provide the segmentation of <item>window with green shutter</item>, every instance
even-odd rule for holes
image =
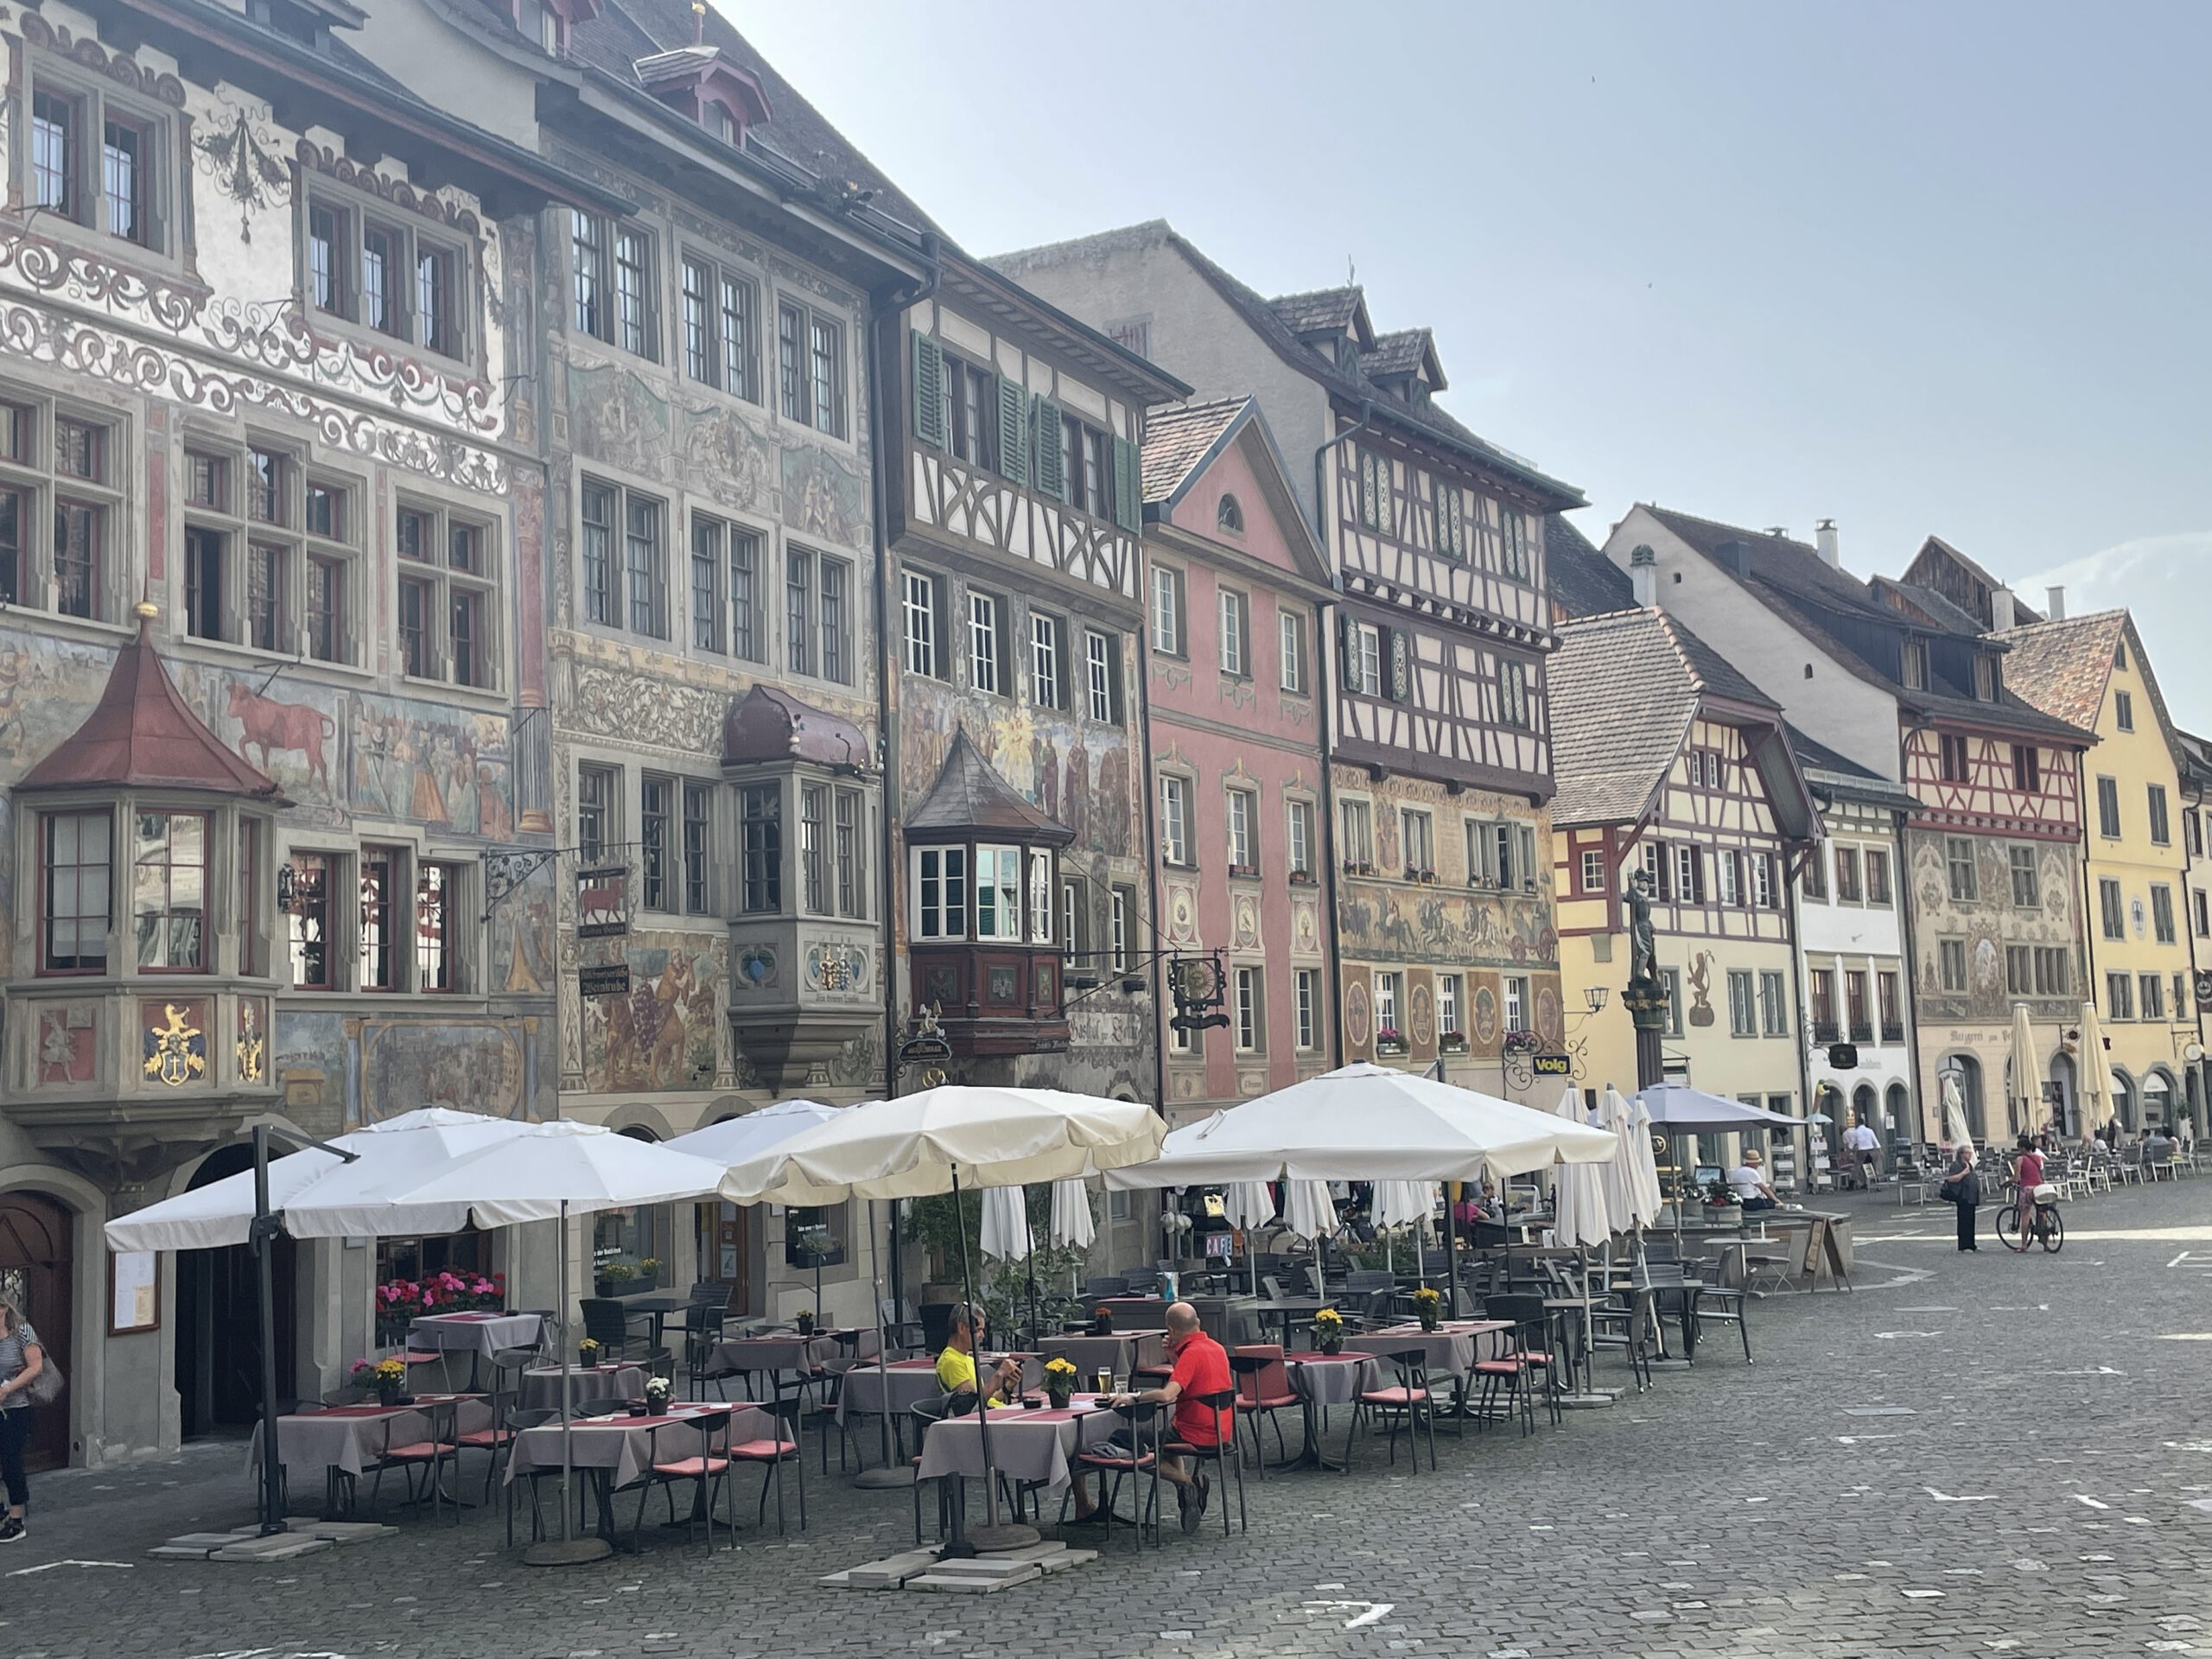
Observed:
[[[1030,446],[1028,442],[1027,398],[1021,385],[1001,376],[996,381],[999,442],[999,464],[1001,474],[1019,486],[1028,486]]]
[[[1141,530],[1142,484],[1138,446],[1119,436],[1113,438],[1114,521],[1121,529],[1134,533]]]
[[[1064,451],[1064,416],[1057,401],[1041,395],[1033,399],[1033,444],[1031,477],[1032,485],[1039,493],[1064,501],[1067,499],[1065,457]]]
[[[947,441],[944,391],[944,363],[941,344],[932,336],[917,329],[912,332],[912,421],[914,435],[918,441],[937,448],[944,448]]]

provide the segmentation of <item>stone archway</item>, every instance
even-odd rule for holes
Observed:
[[[2164,1065],[2155,1065],[2145,1073],[2141,1088],[2141,1117],[2144,1127],[2172,1128],[2176,1121],[2180,1096],[2171,1073]]]
[[[0,1300],[6,1300],[34,1328],[65,1376],[74,1376],[73,1212],[59,1198],[38,1191],[19,1190],[0,1194]],[[44,1470],[67,1466],[71,1447],[71,1414],[67,1408],[47,1408],[35,1413],[26,1456],[29,1468]]]
[[[2051,1053],[2046,1060],[2046,1071],[2053,1099],[2052,1110],[2065,1134],[2070,1136],[2081,1134],[2080,1099],[2076,1071],[2073,1057],[2063,1049]]]
[[[2132,1074],[2120,1066],[2110,1066],[2110,1088],[2113,1106],[2115,1120],[2121,1129],[2131,1135],[2137,1133],[2141,1128],[2141,1098],[2139,1088]]]
[[[238,1427],[255,1421],[261,1397],[261,1344],[257,1266],[251,1250],[240,1244],[175,1253],[175,1375],[180,1405],[180,1432],[185,1439],[206,1436],[226,1426]],[[278,1398],[291,1398],[296,1385],[297,1245],[290,1236],[279,1234],[271,1256]],[[251,1143],[241,1141],[210,1152],[191,1173],[184,1190],[194,1190],[252,1167]]]
[[[1920,1125],[1912,1119],[1910,1091],[1904,1083],[1893,1081],[1887,1087],[1885,1105],[1885,1122],[1882,1126],[1885,1142],[1900,1137],[1916,1145],[1923,1138]]]

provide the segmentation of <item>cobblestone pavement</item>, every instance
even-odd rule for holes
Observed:
[[[134,1470],[53,1475],[36,1483],[32,1539],[0,1556],[0,1656],[344,1656],[346,1659],[652,1655],[1358,1655],[1421,1651],[1507,1659],[1606,1654],[1627,1658],[2212,1652],[2212,1599],[2201,1566],[2212,1554],[2212,1179],[2076,1204],[2063,1255],[1954,1253],[1949,1210],[1901,1211],[1859,1199],[1859,1291],[1764,1300],[1753,1306],[1755,1367],[1718,1336],[1690,1373],[1662,1374],[1655,1392],[1522,1440],[1508,1432],[1442,1442],[1440,1473],[1389,1471],[1377,1441],[1353,1475],[1281,1474],[1252,1487],[1249,1537],[1203,1534],[1140,1553],[1122,1539],[1096,1565],[987,1598],[829,1592],[816,1575],[891,1553],[912,1536],[908,1497],[810,1481],[810,1530],[788,1541],[756,1535],[710,1557],[664,1533],[639,1558],[556,1572],[524,1569],[501,1548],[497,1511],[274,1567],[153,1560],[143,1552],[169,1533],[250,1520],[250,1495],[236,1445]]]

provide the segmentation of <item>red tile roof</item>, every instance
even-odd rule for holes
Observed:
[[[17,786],[18,791],[93,787],[190,790],[266,798],[279,795],[276,783],[226,747],[181,700],[151,640],[152,606],[139,607],[139,633],[118,651],[101,699],[80,728],[33,767]]]

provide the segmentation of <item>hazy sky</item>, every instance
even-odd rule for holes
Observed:
[[[1262,293],[1335,284],[1355,264],[1377,327],[1433,327],[1450,387],[1441,401],[1475,429],[1584,489],[1594,541],[1637,499],[1808,537],[1816,516],[1838,518],[1847,566],[1859,575],[1899,571],[1926,532],[1939,532],[2040,604],[2045,580],[2067,581],[2071,610],[2132,604],[2178,719],[2212,730],[2212,661],[2191,622],[2212,565],[2212,327],[2209,321],[2212,6],[1986,3],[1338,4],[1138,0],[1086,10],[1020,0],[717,0],[783,73],[971,252],[992,253],[1160,216]]]

